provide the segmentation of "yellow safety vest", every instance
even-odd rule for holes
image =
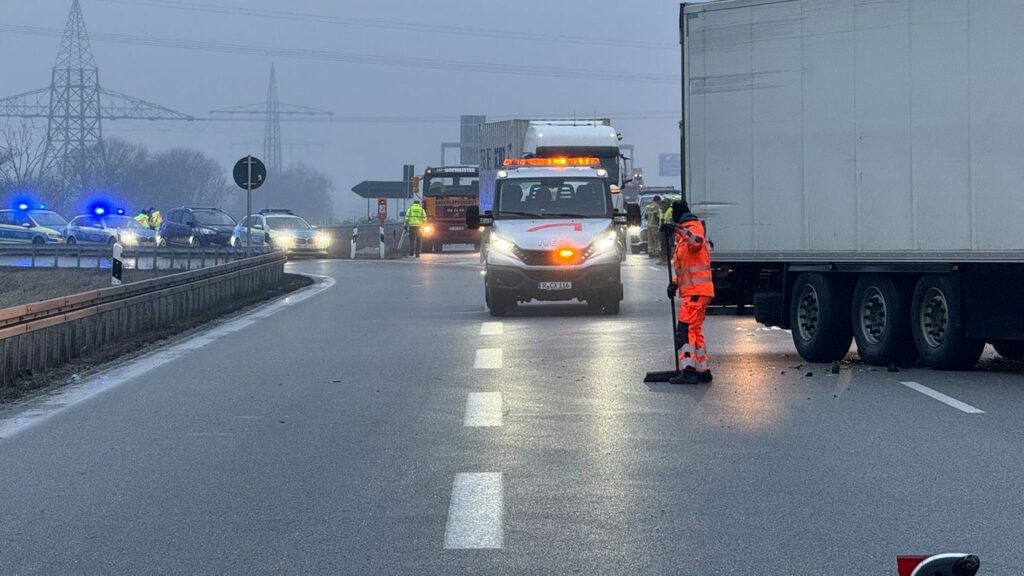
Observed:
[[[414,204],[407,209],[405,219],[406,226],[420,226],[426,222],[427,218],[426,212],[421,205]]]

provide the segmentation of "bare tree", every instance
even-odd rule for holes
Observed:
[[[0,131],[0,189],[6,192],[37,188],[44,185],[43,168],[45,149],[45,141],[36,138],[34,125],[26,119],[18,123],[5,125]]]

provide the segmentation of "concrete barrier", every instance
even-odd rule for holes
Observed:
[[[72,359],[86,356],[106,345],[220,308],[228,303],[254,295],[279,281],[283,273],[285,254],[276,252],[206,268],[22,306],[0,310],[0,386],[9,386],[19,378],[46,371]]]

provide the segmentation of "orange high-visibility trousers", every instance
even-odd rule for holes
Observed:
[[[681,370],[691,368],[699,372],[705,372],[709,370],[708,358],[703,330],[703,325],[706,315],[707,308],[712,299],[706,296],[689,296],[683,298],[676,331],[676,346]]]

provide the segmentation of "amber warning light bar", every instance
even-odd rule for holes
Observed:
[[[503,163],[504,167],[529,166],[552,167],[575,166],[600,166],[600,159],[595,157],[554,157],[552,158],[527,158],[505,159]]]

